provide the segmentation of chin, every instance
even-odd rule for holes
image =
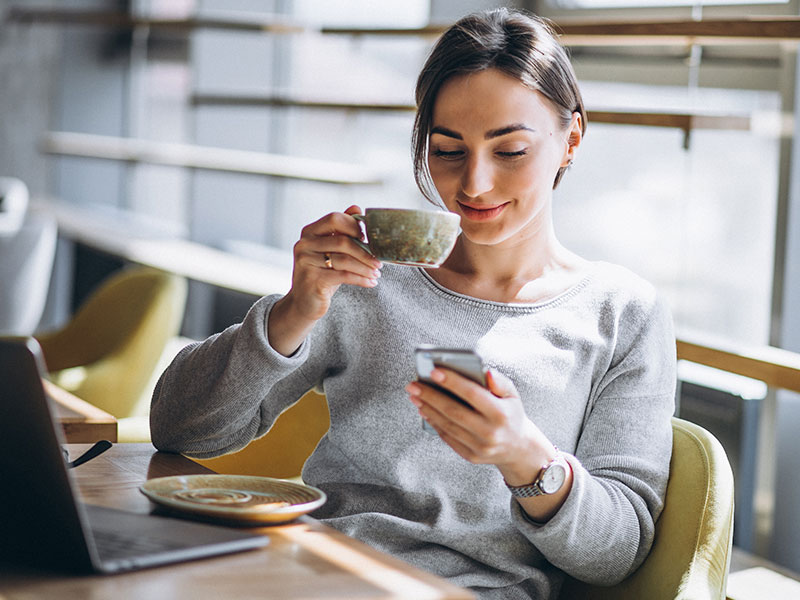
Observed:
[[[473,244],[487,246],[491,246],[499,244],[508,239],[508,234],[504,231],[493,228],[491,230],[487,227],[473,226],[462,227],[462,236],[468,241]]]

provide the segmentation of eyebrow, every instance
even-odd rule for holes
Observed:
[[[522,130],[529,131],[534,131],[534,129],[525,125],[520,123],[513,124],[489,131],[484,134],[484,138],[488,140],[494,138],[509,134],[513,132]]]
[[[531,131],[535,131],[534,129],[521,123],[515,123],[503,127],[487,131],[484,135],[484,139],[491,139],[522,130]],[[463,136],[456,132],[441,126],[432,127],[431,134],[436,133],[459,140],[463,140]]]

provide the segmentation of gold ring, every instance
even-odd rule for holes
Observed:
[[[330,254],[326,253],[324,255],[324,259],[326,268],[331,269],[335,268],[333,267]]]

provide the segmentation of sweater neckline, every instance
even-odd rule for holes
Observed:
[[[457,292],[442,285],[436,281],[421,267],[413,267],[425,284],[432,288],[435,293],[446,296],[457,301],[494,308],[504,308],[513,310],[534,311],[541,310],[562,304],[581,292],[590,282],[594,277],[599,263],[592,262],[585,275],[576,283],[562,292],[548,299],[532,303],[519,302],[509,303],[482,299]]]

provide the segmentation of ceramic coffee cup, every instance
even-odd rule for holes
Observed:
[[[460,216],[450,212],[407,209],[367,208],[364,215],[352,215],[359,221],[363,223],[366,234],[366,243],[356,240],[359,245],[381,261],[404,265],[428,267],[437,267],[441,265],[453,249],[459,232]]]

